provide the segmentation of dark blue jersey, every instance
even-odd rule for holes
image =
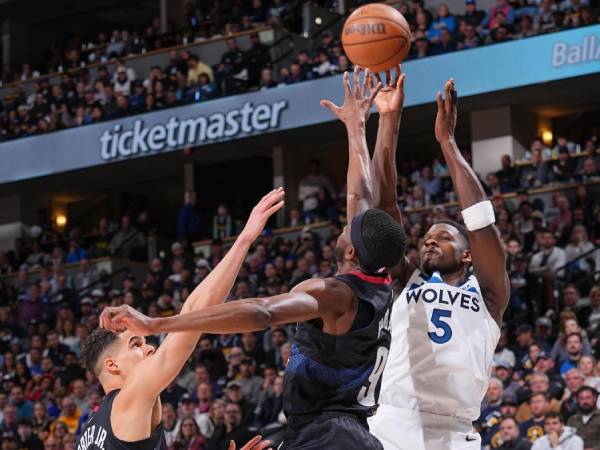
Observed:
[[[89,420],[84,426],[77,443],[77,450],[167,450],[162,421],[149,437],[140,441],[130,442],[126,442],[121,440],[114,435],[111,425],[111,413],[113,401],[120,390],[113,390],[105,396],[98,411],[93,414]]]
[[[288,417],[297,417],[328,412],[350,413],[364,418],[372,415],[377,406],[382,373],[386,363],[391,341],[390,320],[393,294],[391,279],[387,273],[368,275],[357,270],[346,274],[338,275],[334,278],[346,284],[354,293],[358,301],[357,313],[350,331],[342,335],[327,334],[314,324],[309,322],[298,324],[284,378],[284,411]]]

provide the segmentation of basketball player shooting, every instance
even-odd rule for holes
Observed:
[[[161,403],[159,395],[176,377],[196,347],[201,331],[192,331],[168,335],[157,349],[146,343],[143,336],[130,331],[116,332],[100,328],[90,334],[82,346],[82,356],[88,369],[96,375],[106,394],[100,407],[83,429],[78,442],[78,450],[100,449],[105,450],[167,450],[161,418]],[[224,302],[251,245],[257,239],[269,218],[283,206],[284,190],[277,189],[264,196],[253,210],[244,229],[226,256],[198,287],[190,294],[181,311],[181,315]],[[269,441],[259,442],[261,437],[255,437],[241,450],[261,450],[269,445]],[[235,450],[235,444],[231,442],[230,450]]]
[[[308,280],[294,287],[290,293],[266,298],[245,299],[168,318],[152,319],[129,307],[105,308],[101,318],[101,326],[117,331],[127,328],[131,334],[145,335],[169,332],[239,333],[257,331],[276,325],[298,322],[284,379],[284,406],[288,427],[281,449],[360,450],[381,449],[381,443],[368,432],[367,419],[375,409],[383,369],[390,345],[389,319],[393,294],[390,277],[384,269],[396,266],[405,254],[405,236],[402,227],[385,212],[372,208],[373,199],[370,183],[370,162],[364,134],[366,118],[379,87],[373,89],[366,96],[366,83],[359,87],[357,77],[352,89],[347,72],[343,77],[345,102],[337,111],[345,118],[350,138],[347,198],[348,222],[338,240],[335,252],[338,273],[334,277]]]
[[[495,348],[500,335],[500,324],[509,299],[509,282],[505,267],[505,256],[495,222],[493,208],[475,174],[461,154],[454,139],[457,116],[457,96],[453,79],[445,84],[445,98],[438,92],[435,135],[448,165],[453,184],[457,192],[465,226],[449,220],[438,221],[426,232],[420,252],[420,268],[414,267],[406,258],[391,273],[405,288],[395,301],[391,318],[392,344],[388,362],[383,375],[379,410],[369,421],[371,432],[380,439],[386,450],[480,450],[481,436],[473,432],[472,423],[480,415],[480,404],[486,392]],[[388,152],[374,155],[387,157],[388,166],[374,163],[376,190],[390,194],[379,198],[378,207],[390,211],[393,217],[401,217],[396,198],[395,141],[394,126],[383,131],[381,114],[378,147]],[[396,101],[375,102],[376,107],[384,106],[401,113],[401,96],[396,94]],[[393,89],[387,89],[387,101],[394,96]],[[399,82],[395,89],[402,89]]]

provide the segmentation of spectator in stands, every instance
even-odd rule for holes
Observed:
[[[589,181],[593,179],[598,177],[600,173],[598,166],[595,159],[587,157],[583,162],[583,166],[577,173],[577,178],[582,181]]]
[[[124,216],[121,220],[121,229],[112,237],[109,247],[110,254],[119,255],[126,258],[131,258],[135,251],[138,250],[146,245],[146,240],[143,234],[137,229],[131,226],[131,220],[128,216]]]
[[[418,59],[430,56],[430,52],[429,43],[426,37],[420,37],[415,40],[414,45],[411,51],[411,55],[410,55],[412,59]]]
[[[223,450],[227,449],[230,441],[234,441],[238,448],[243,445],[254,436],[253,432],[249,430],[247,426],[242,425],[242,413],[239,405],[235,402],[231,402],[226,404],[223,424],[216,427],[211,438],[208,442],[207,446],[207,450]]]
[[[583,450],[583,440],[578,436],[573,428],[565,426],[560,414],[551,412],[547,416],[544,425],[545,432],[546,434],[535,441],[532,447],[532,450],[550,450],[558,448],[565,450]]]
[[[598,395],[598,391],[592,387],[588,386],[582,386],[577,393],[577,397],[578,413],[570,417],[567,424],[572,427],[583,440],[583,445],[586,449],[590,448],[600,448],[600,411],[597,407]]]
[[[547,164],[542,159],[542,153],[540,149],[536,148],[531,152],[531,165],[526,165],[521,167],[520,176],[520,186],[525,189],[546,184],[548,181],[548,175]]]
[[[227,237],[233,236],[234,232],[233,225],[233,221],[231,215],[229,214],[227,206],[224,204],[220,204],[217,209],[217,214],[213,217],[212,232],[212,239],[223,239]]]
[[[271,67],[271,58],[268,47],[261,43],[257,32],[250,35],[251,44],[251,48],[246,51],[245,57],[248,70],[248,82],[249,86],[257,86],[261,77],[261,72],[263,69]]]
[[[555,15],[552,9],[552,4],[551,0],[541,0],[541,2],[537,12],[534,18],[534,28],[537,33],[542,33],[550,31],[556,28],[557,24],[555,20]]]
[[[519,437],[519,428],[516,420],[512,416],[507,416],[502,418],[499,425],[499,430],[501,438],[502,444],[496,447],[496,449],[509,450],[530,450],[531,444],[524,439]]]
[[[197,55],[192,54],[187,61],[188,70],[187,75],[188,82],[190,85],[196,83],[198,80],[199,75],[204,74],[208,75],[210,81],[213,82],[214,80],[214,74],[212,68],[208,65],[199,59]]]
[[[320,189],[324,189],[328,191],[331,196],[335,198],[335,191],[332,183],[320,170],[320,163],[316,160],[311,160],[309,163],[309,174],[303,178],[300,182],[298,191],[299,199],[302,203],[303,215],[313,221],[315,217],[315,212],[318,206],[318,194]]]
[[[445,29],[449,32],[450,38],[457,28],[456,18],[450,14],[447,4],[441,3],[438,7],[436,19],[432,22],[427,33],[427,36],[430,41],[436,43],[440,40],[440,35],[442,30]]]
[[[462,18],[467,24],[475,29],[478,27],[485,18],[486,14],[484,11],[477,9],[476,0],[466,0],[465,5],[465,12]]]
[[[530,15],[522,16],[517,28],[517,32],[513,34],[513,39],[519,39],[529,37],[535,35],[536,31],[534,29],[533,20]]]
[[[438,54],[442,54],[450,52],[456,51],[457,47],[456,43],[453,38],[451,33],[446,27],[440,30],[438,38],[431,52],[433,55]]]
[[[475,27],[469,24],[465,26],[465,30],[461,40],[458,41],[457,48],[460,49],[467,49],[479,47],[481,43],[480,38],[476,32]]]
[[[544,421],[546,416],[550,411],[550,403],[547,394],[539,392],[541,393],[533,393],[529,399],[529,403],[531,414],[531,419],[524,421],[520,424],[520,435],[522,436],[530,442],[533,443],[544,434]]]
[[[550,172],[550,179],[555,182],[570,182],[574,178],[575,174],[576,164],[575,160],[569,157],[569,150],[564,147],[558,148],[558,159],[551,164],[549,168]]]
[[[197,193],[192,191],[187,193],[186,197],[186,201],[183,207],[179,211],[177,223],[178,237],[186,241],[191,242],[197,240],[201,237],[201,226],[200,215],[196,208],[197,198]]]
[[[496,0],[496,5],[491,8],[488,12],[485,18],[481,23],[478,29],[479,33],[483,30],[491,31],[495,29],[499,26],[497,13],[500,12],[506,20],[505,24],[509,25],[514,22],[514,11],[513,9],[506,0]]]

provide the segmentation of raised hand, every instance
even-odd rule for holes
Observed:
[[[269,440],[261,441],[262,437],[263,436],[257,435],[239,450],[262,450],[267,449],[271,443]],[[236,450],[236,445],[234,441],[230,441],[229,445],[228,450]]]
[[[343,78],[344,100],[344,104],[340,107],[327,100],[321,100],[320,104],[331,111],[335,116],[347,125],[356,124],[365,124],[368,119],[374,100],[381,88],[381,84],[379,81],[375,86],[368,68],[365,73],[361,84],[360,81],[360,73],[362,69],[355,65],[352,87],[350,83],[348,72],[344,72]],[[369,90],[368,96],[367,89]]]
[[[457,105],[458,97],[453,78],[445,83],[445,97],[443,100],[441,93],[438,91],[436,96],[438,109],[435,124],[435,135],[438,142],[441,143],[447,141],[454,141],[454,134],[457,121]]]
[[[133,308],[127,305],[123,305],[118,307],[105,307],[101,313],[99,322],[101,327],[113,332],[120,332],[128,330],[133,334],[139,336],[146,336],[155,334],[153,327],[153,319],[145,315]]]
[[[404,90],[404,82],[406,75],[402,73],[401,65],[398,65],[396,71],[396,75],[395,79],[392,78],[392,74],[389,70],[385,72],[386,78],[386,84],[379,92],[375,98],[374,103],[380,115],[394,113],[400,113],[402,112],[405,95]],[[373,76],[371,78],[371,89],[375,89]],[[379,74],[374,75],[381,84],[381,78]]]
[[[285,191],[281,187],[271,191],[263,197],[253,209],[244,228],[239,236],[244,237],[253,241],[259,237],[265,226],[269,218],[283,207]]]

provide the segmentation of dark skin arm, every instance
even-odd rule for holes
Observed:
[[[502,317],[509,300],[510,285],[506,268],[506,259],[501,240],[497,227],[493,224],[484,228],[469,232],[471,258],[475,274],[480,284],[486,305],[492,316],[500,326],[502,322]],[[457,95],[453,79],[445,84],[445,101],[442,97],[441,92],[437,92],[437,103],[438,109],[435,126],[435,134],[447,163],[454,187],[457,192],[460,206],[463,210],[475,204],[487,200],[487,196],[477,177],[460,152],[455,142],[454,135],[457,119]]]
[[[194,331],[206,333],[230,333],[251,332],[265,329],[275,325],[316,320],[322,322],[322,328],[325,333],[339,335],[348,332],[356,315],[357,299],[347,285],[329,277],[328,279],[310,279],[298,285],[289,293],[265,298],[245,299],[165,318],[149,318],[136,310],[127,306],[105,308],[100,319],[101,326],[116,332],[126,329],[139,336],[186,331]]]
[[[404,99],[404,84],[405,76],[401,70],[401,66],[397,66],[396,79],[394,80],[390,71],[385,72],[387,85],[376,95],[374,102],[379,114],[379,121],[376,145],[371,167],[371,177],[373,182],[374,206],[390,214],[403,227],[402,215],[398,204],[397,185],[396,151]],[[391,276],[403,286],[415,268],[405,256],[400,264],[389,271]],[[377,79],[381,80],[378,74]]]
[[[370,157],[366,141],[366,125],[373,102],[381,86],[380,82],[377,86],[371,85],[369,71],[366,71],[362,83],[359,82],[361,68],[355,66],[352,87],[350,84],[349,75],[346,71],[343,76],[344,104],[340,107],[327,100],[322,100],[320,104],[328,109],[345,124],[347,130],[349,145],[349,159],[347,175],[347,223],[351,222],[354,216],[372,207],[373,203],[373,194],[371,176]],[[367,88],[370,92],[367,97]]]

